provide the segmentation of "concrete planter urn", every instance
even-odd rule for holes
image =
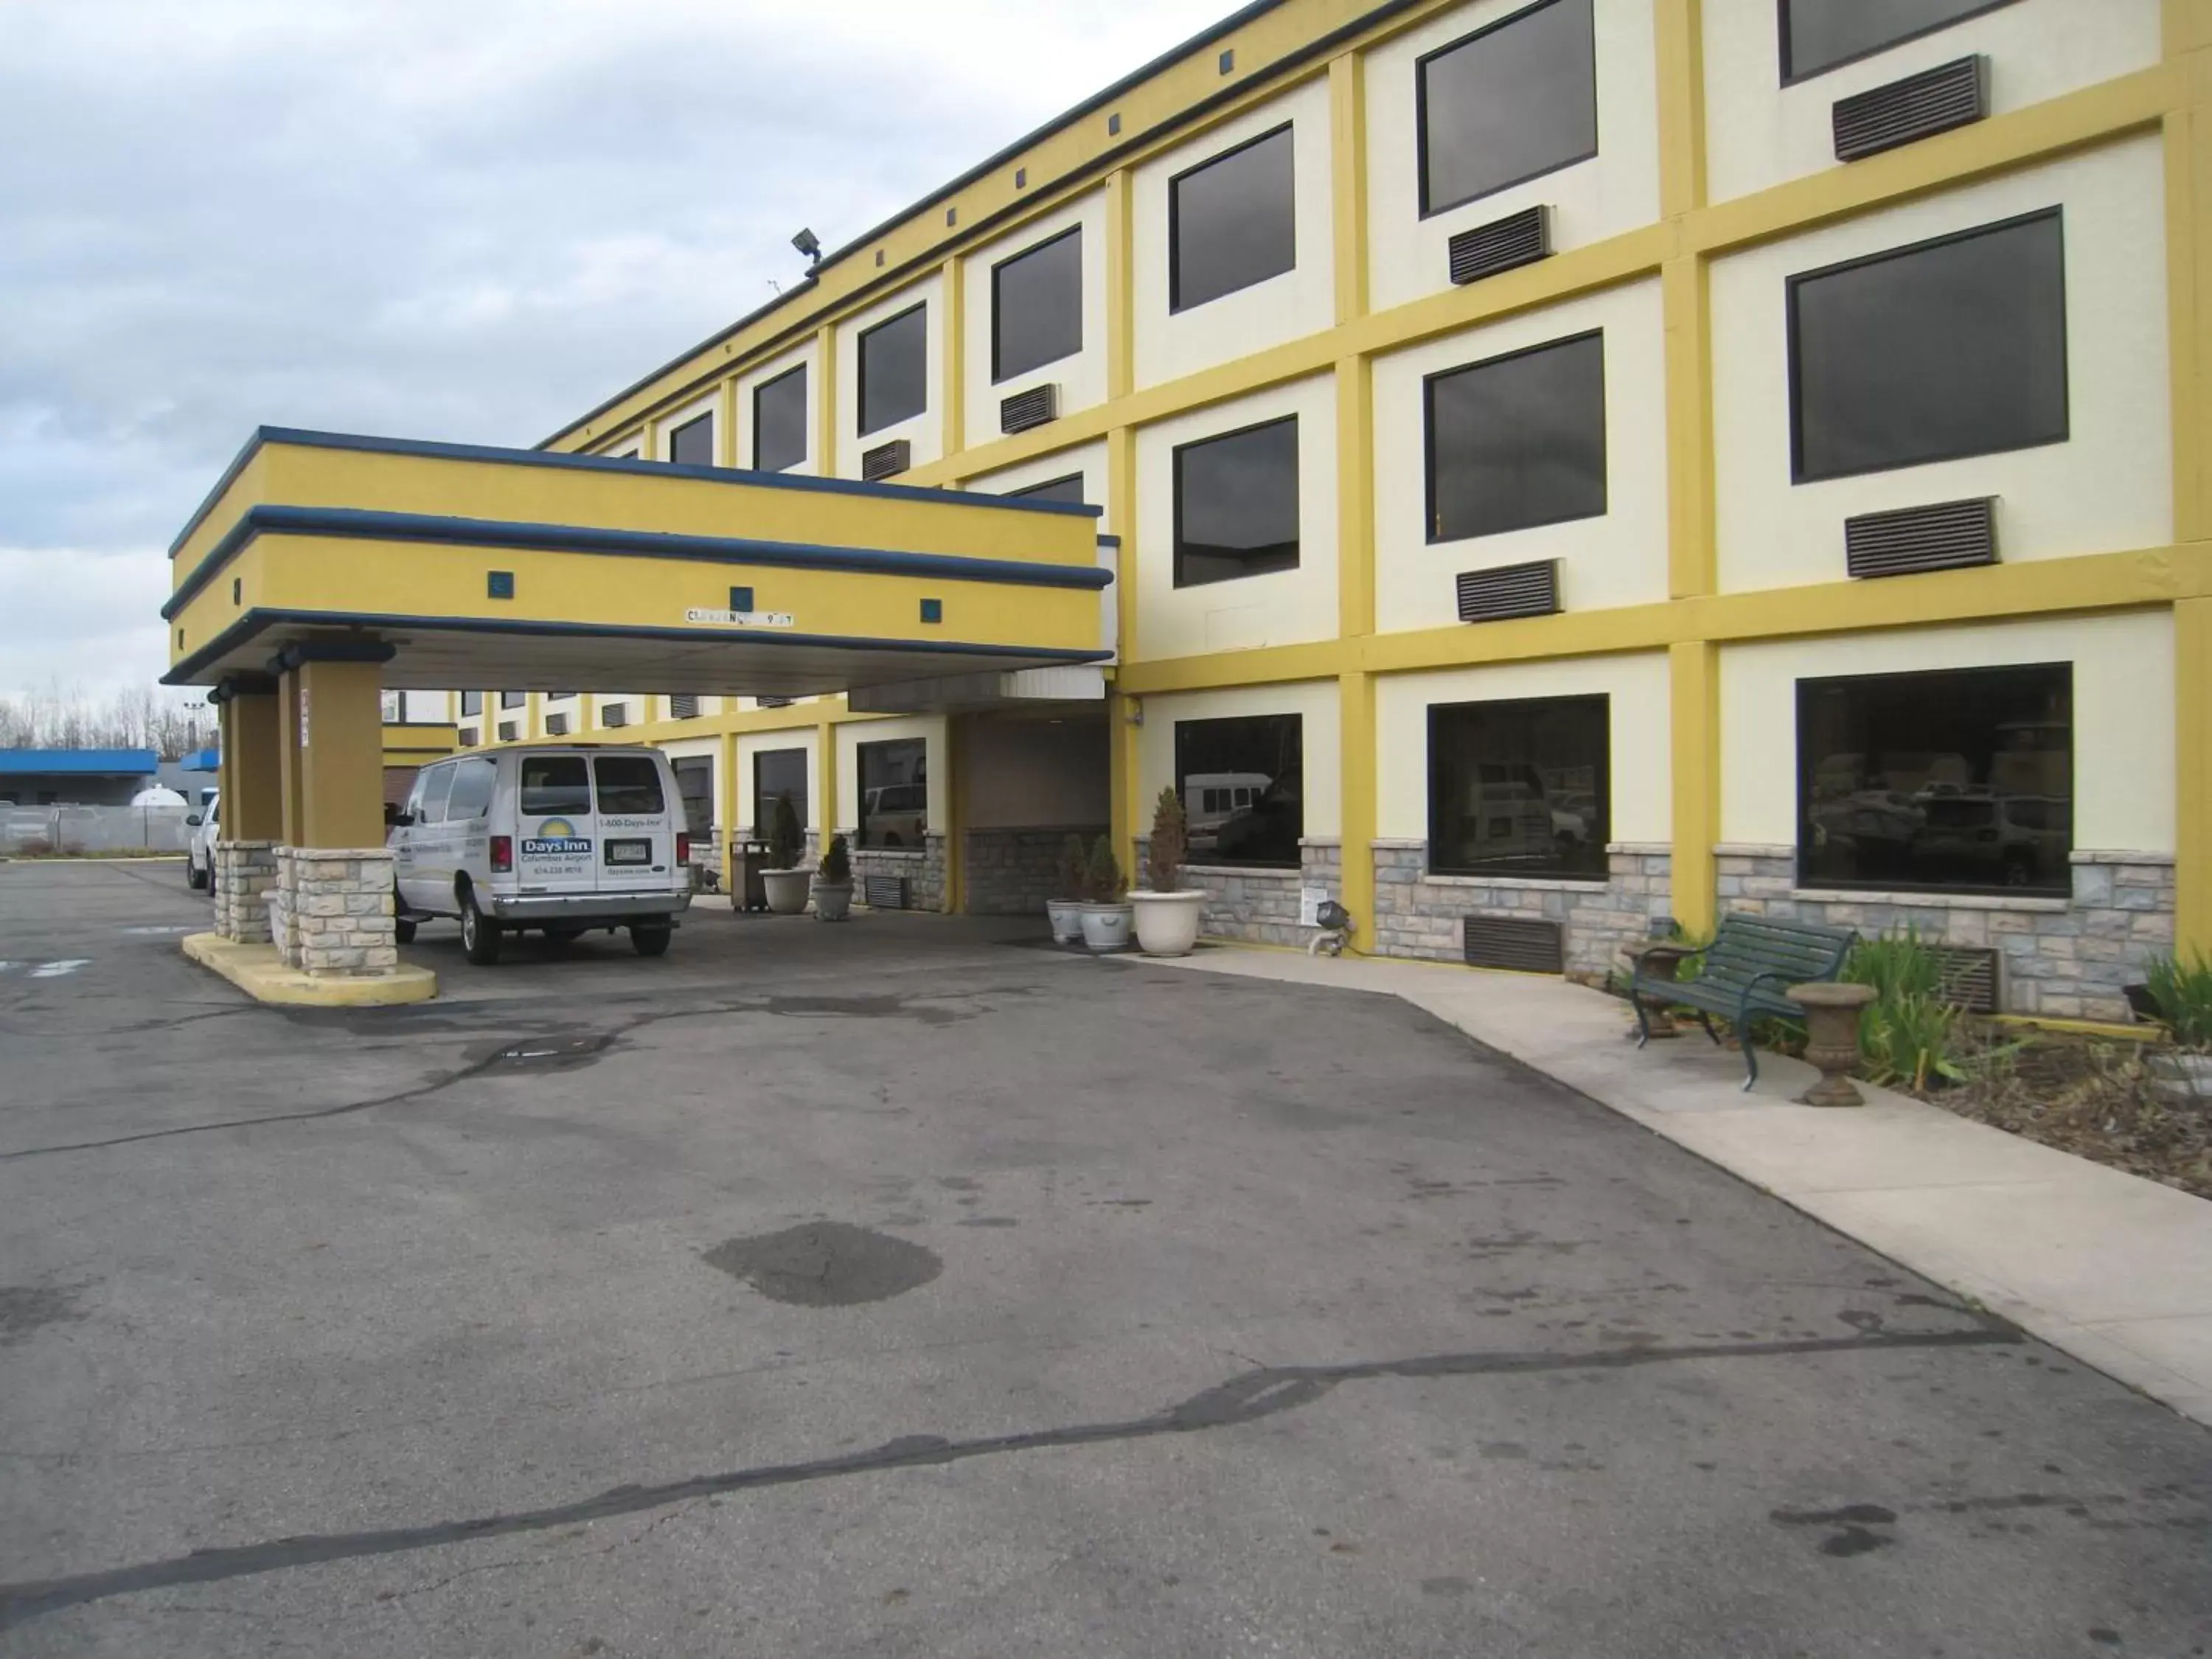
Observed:
[[[805,867],[783,870],[767,870],[761,872],[769,908],[772,914],[781,915],[803,915],[807,908],[814,873]]]
[[[1085,945],[1095,954],[1126,950],[1130,941],[1133,919],[1133,907],[1125,901],[1110,902],[1085,902],[1079,907],[1080,933]]]
[[[1814,982],[1789,987],[1784,994],[1806,1011],[1808,1035],[1805,1059],[1819,1069],[1821,1078],[1799,1101],[1817,1107],[1856,1107],[1865,1103],[1849,1076],[1859,1058],[1859,1028],[1862,1012],[1878,994],[1872,986],[1839,982]]]
[[[1164,892],[1139,890],[1129,895],[1134,912],[1134,932],[1140,950],[1148,956],[1172,957],[1188,954],[1195,945],[1206,895],[1200,891],[1183,890]]]
[[[828,922],[843,921],[848,918],[854,890],[853,881],[832,882],[817,878],[813,883],[811,890],[815,915],[818,921]]]
[[[1053,899],[1047,902],[1047,910],[1054,942],[1064,945],[1078,945],[1085,942],[1081,925],[1082,900]]]

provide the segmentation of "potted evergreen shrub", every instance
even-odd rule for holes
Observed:
[[[823,854],[812,886],[815,915],[821,921],[842,921],[848,918],[853,892],[852,872],[846,839],[842,835],[833,835]]]
[[[1125,949],[1129,942],[1133,911],[1126,900],[1126,882],[1108,836],[1100,836],[1094,845],[1088,865],[1086,902],[1080,908],[1080,927],[1085,945],[1094,953]]]
[[[1083,943],[1080,913],[1088,894],[1089,857],[1080,836],[1071,833],[1065,841],[1055,867],[1055,893],[1046,904],[1053,937],[1055,943],[1072,945]]]
[[[1172,786],[1164,787],[1157,801],[1146,860],[1148,885],[1131,893],[1136,936],[1140,949],[1148,956],[1178,957],[1188,953],[1195,944],[1206,895],[1182,887],[1182,866],[1187,849],[1187,819],[1181,797]]]
[[[787,795],[778,795],[773,809],[770,823],[769,862],[763,874],[769,908],[775,915],[800,915],[806,910],[812,873],[804,867],[804,841],[793,803]]]

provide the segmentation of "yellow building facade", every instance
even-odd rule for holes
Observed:
[[[546,451],[1075,499],[1100,509],[1116,571],[1104,688],[908,684],[789,702],[607,690],[456,694],[462,744],[621,732],[690,763],[696,822],[727,848],[765,826],[767,798],[803,787],[810,828],[854,834],[864,869],[907,872],[933,908],[1023,908],[1063,833],[1104,829],[1131,862],[1164,786],[1184,792],[1212,933],[1291,943],[1314,888],[1345,902],[1370,951],[1601,969],[1626,939],[1747,907],[1875,929],[1910,924],[1984,968],[2004,1007],[2112,1018],[2149,952],[2212,944],[2212,445],[2204,402],[2212,346],[2212,0],[1927,0],[1886,33],[1845,0],[1278,0],[1247,9],[821,261],[803,283],[553,434]]]

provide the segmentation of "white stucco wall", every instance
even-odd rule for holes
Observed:
[[[1642,653],[1518,664],[1385,677],[1376,684],[1376,834],[1382,839],[1426,839],[1429,830],[1428,708],[1434,705],[1604,694],[1609,700],[1611,841],[1665,843],[1672,839],[1668,667],[1664,653]]]
[[[1103,509],[1098,526],[1101,534],[1117,533],[1111,521],[1111,507],[1107,473],[1107,444],[1102,440],[1058,451],[1030,461],[962,481],[962,488],[1000,495],[1078,473],[1084,478],[1085,501]]]
[[[1323,374],[1181,416],[1141,429],[1137,440],[1137,634],[1132,658],[1159,659],[1334,638],[1338,617],[1337,476],[1334,378]],[[1297,568],[1178,589],[1174,585],[1174,449],[1182,445],[1293,414],[1298,417],[1300,561]]]
[[[948,762],[945,718],[940,714],[842,723],[836,727],[838,769],[837,830],[856,836],[860,811],[858,744],[920,738],[927,743],[927,831],[942,834],[947,823]]]
[[[2175,750],[2173,641],[2170,611],[1921,629],[1727,647],[1721,653],[1722,841],[1794,846],[1796,839],[1796,680],[1805,678],[2063,661],[2073,664],[2075,847],[2078,849],[2171,854],[2174,848]]]
[[[837,450],[835,476],[858,478],[862,453],[903,437],[910,442],[910,465],[915,468],[939,459],[943,453],[945,329],[942,274],[933,273],[837,325],[836,334]],[[925,301],[927,305],[927,407],[921,414],[863,435],[858,434],[860,337],[877,325]]]
[[[1843,165],[1834,159],[1831,107],[1838,100],[1975,52],[1988,56],[1991,113],[2005,113],[2081,87],[2154,64],[2160,56],[2160,0],[2020,0],[1784,88],[1780,83],[1778,6],[1773,0],[1705,0],[1703,28],[1709,198],[1717,202]]]
[[[1338,691],[1334,681],[1311,681],[1203,692],[1146,696],[1142,701],[1144,720],[1138,744],[1142,825],[1149,827],[1152,804],[1162,788],[1175,783],[1175,725],[1177,721],[1293,713],[1301,716],[1304,836],[1327,840],[1341,835],[1341,750]]]
[[[1140,386],[1169,380],[1332,326],[1334,315],[1328,91],[1325,76],[1313,80],[1214,128],[1136,169],[1133,187],[1135,379]],[[1293,123],[1296,269],[1177,313],[1170,313],[1170,185],[1174,177],[1288,122]]]
[[[2000,558],[2009,562],[2159,545],[2172,539],[2172,454],[2160,140],[2153,134],[1720,259],[1712,269],[1713,398],[1719,580],[1724,591],[1844,580],[1844,519],[1860,513],[1994,494]],[[1791,484],[1785,283],[1790,276],[2055,206],[2063,207],[2069,437],[2059,444],[1796,485]]]
[[[1520,315],[1376,360],[1374,371],[1376,547],[1376,628],[1383,632],[1452,625],[1458,622],[1455,580],[1462,571],[1559,557],[1564,609],[1585,610],[1664,600],[1668,593],[1667,477],[1663,319],[1659,283],[1652,279]],[[1427,543],[1424,381],[1429,375],[1594,330],[1604,331],[1607,512],[1598,517],[1439,544]]]
[[[793,474],[814,475],[821,470],[817,454],[820,378],[820,351],[811,340],[738,377],[736,400],[736,465],[750,470],[753,465],[755,434],[753,397],[759,386],[803,364],[807,369],[806,452],[804,459],[784,471]]]
[[[991,441],[1000,436],[1000,405],[1004,398],[1044,383],[1057,384],[1060,413],[1064,416],[1104,402],[1107,393],[1106,348],[1108,302],[1105,252],[1107,232],[1103,191],[1096,191],[990,243],[963,260],[965,435],[969,447]],[[1079,225],[1081,228],[1083,343],[1081,351],[993,383],[993,268]]]
[[[1449,288],[1447,242],[1452,235],[1541,203],[1551,206],[1553,249],[1564,252],[1655,221],[1659,213],[1655,40],[1650,0],[1595,0],[1594,12],[1599,149],[1596,156],[1422,219],[1419,216],[1416,67],[1418,59],[1525,9],[1530,0],[1469,0],[1393,39],[1366,57],[1364,86],[1368,125],[1368,252],[1370,304],[1381,310]]]

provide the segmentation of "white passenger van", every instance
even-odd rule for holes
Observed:
[[[458,916],[468,958],[482,965],[495,962],[506,932],[536,929],[556,939],[572,939],[592,928],[627,929],[640,956],[660,956],[690,899],[689,836],[682,829],[682,803],[669,760],[655,748],[562,744],[520,747],[436,762],[421,769],[387,838],[394,856],[398,941],[410,943],[421,919]]]

